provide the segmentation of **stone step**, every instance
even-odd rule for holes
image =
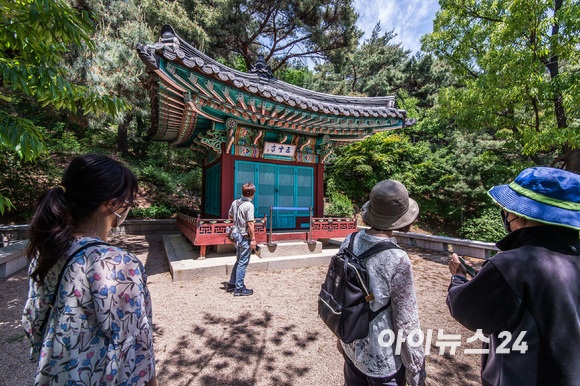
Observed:
[[[200,277],[211,276],[220,276],[227,280],[236,261],[235,252],[215,253],[204,259],[200,259],[198,248],[192,246],[190,242],[182,235],[164,235],[163,239],[173,281],[190,280]],[[280,269],[306,267],[320,265],[328,265],[332,256],[338,252],[338,246],[323,250],[320,242],[316,247],[322,250],[318,253],[311,253],[309,249],[307,254],[295,254],[291,256],[265,257],[261,258],[256,255],[252,255],[247,269],[249,272],[256,271],[281,270]],[[262,244],[260,249],[268,247]],[[288,247],[282,247],[285,251]]]
[[[301,255],[320,254],[322,251],[322,243],[318,241],[309,243],[302,241],[279,241],[270,246],[266,244],[259,244],[260,247],[256,254],[262,258],[276,258],[290,256]]]

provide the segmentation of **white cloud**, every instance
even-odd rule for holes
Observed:
[[[375,26],[380,20],[382,32],[393,30],[397,35],[393,41],[396,42],[401,42],[404,48],[412,50],[414,53],[420,50],[420,39],[424,34],[432,32],[433,25],[433,21],[435,14],[439,9],[439,5],[437,0],[353,0],[355,11],[359,14],[358,27],[366,33],[363,39],[367,39]]]

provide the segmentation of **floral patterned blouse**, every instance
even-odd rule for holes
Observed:
[[[44,335],[39,331],[53,295],[60,271],[68,256],[64,256],[47,274],[44,286],[30,279],[28,297],[23,314],[22,325],[31,342],[30,360],[38,362],[34,385],[58,384],[63,385],[143,385],[155,375],[152,329],[152,315],[150,295],[146,285],[146,276],[143,265],[137,257],[121,249],[108,245],[102,244],[89,247],[73,257],[61,280],[58,296],[46,326]],[[103,240],[97,238],[86,237],[74,240],[68,252],[73,253],[86,244]],[[34,259],[29,266],[29,273],[33,271],[37,263]]]

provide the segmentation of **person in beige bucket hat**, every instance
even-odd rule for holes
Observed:
[[[375,185],[370,194],[370,199],[362,206],[362,217],[366,224],[378,230],[393,230],[405,228],[413,223],[419,214],[419,208],[417,202],[409,197],[408,192],[404,185],[398,181],[394,180],[383,180]]]
[[[344,368],[345,385],[423,385],[426,377],[423,347],[415,345],[407,339],[412,331],[420,330],[416,297],[413,281],[413,274],[410,260],[406,252],[399,248],[393,234],[393,230],[407,231],[418,215],[419,207],[415,200],[411,199],[405,186],[397,180],[385,180],[376,184],[370,194],[369,201],[362,206],[362,218],[371,228],[349,235],[341,245],[341,249],[348,248],[353,237],[352,251],[358,256],[375,245],[386,241],[394,244],[393,248],[381,251],[362,260],[369,275],[370,289],[374,296],[369,305],[373,312],[383,309],[375,318],[371,320],[367,337],[348,343],[340,341],[338,347],[345,359]],[[399,333],[403,338],[399,353],[393,345],[388,345],[384,338],[383,331],[392,331],[397,337]]]

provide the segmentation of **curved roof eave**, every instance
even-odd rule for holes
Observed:
[[[395,96],[379,97],[360,97],[338,96],[316,92],[292,85],[276,79],[265,78],[255,73],[244,73],[228,67],[212,59],[199,51],[177,35],[171,26],[167,25],[163,27],[161,40],[153,45],[145,45],[138,44],[137,49],[149,72],[159,69],[161,57],[169,61],[180,63],[191,69],[199,69],[199,71],[224,83],[229,84],[239,89],[244,89],[253,94],[286,105],[316,112],[328,112],[338,116],[359,117],[392,117],[405,118],[407,114],[405,110],[394,108]]]

